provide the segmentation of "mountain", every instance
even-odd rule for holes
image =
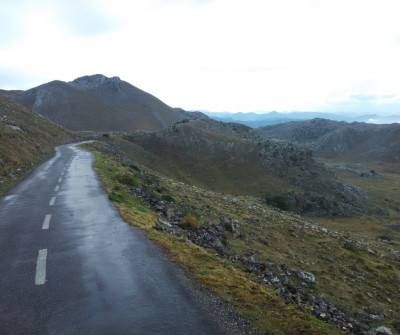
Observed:
[[[257,129],[258,133],[268,139],[286,140],[307,145],[317,157],[326,158],[336,158],[343,161],[358,162],[368,162],[380,160],[391,162],[400,162],[400,124],[397,123],[380,125],[356,122],[351,123],[334,121],[323,119],[314,119],[312,120],[292,122],[278,125],[262,127]]]
[[[0,90],[0,94],[26,107],[71,130],[112,131],[129,131],[137,129],[141,129],[153,131],[165,128],[187,117],[187,113],[180,109],[173,109],[155,97],[116,77],[109,78],[100,74],[78,78],[71,82],[53,81],[25,91],[8,91]]]
[[[118,135],[105,138],[106,151],[126,160],[126,164],[133,161],[162,174],[188,184],[199,186],[230,194],[243,194],[261,197],[267,192],[276,195],[284,194],[295,211],[312,216],[345,216],[364,211],[369,199],[361,189],[339,179],[321,164],[315,161],[310,150],[303,146],[288,142],[266,140],[251,128],[240,124],[219,122],[205,117],[199,117],[195,119],[181,121],[169,128],[156,132],[135,131],[127,135]]]
[[[0,191],[2,191],[6,186],[20,175],[31,168],[33,162],[41,159],[44,154],[53,147],[75,139],[75,135],[34,112],[27,109],[19,105],[4,97],[0,96]]]
[[[215,120],[226,122],[234,122],[243,124],[255,128],[259,127],[279,124],[296,121],[308,120],[316,118],[322,118],[339,121],[355,122],[353,121],[381,124],[385,123],[400,122],[400,115],[391,115],[381,116],[376,114],[362,115],[341,114],[312,112],[301,112],[281,113],[274,111],[275,112],[245,113],[235,113],[223,112],[219,113],[206,111],[202,112]]]

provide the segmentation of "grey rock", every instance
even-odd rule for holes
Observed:
[[[370,317],[374,320],[383,321],[385,318],[383,314],[379,314],[377,315],[370,315]]]
[[[251,255],[248,259],[249,263],[253,264],[257,263],[257,259],[258,259],[257,255],[253,255],[255,254]]]
[[[396,323],[394,325],[395,330],[400,333],[400,321]]]
[[[308,283],[315,284],[316,282],[314,274],[310,273],[311,272],[301,271],[297,271],[296,273],[299,278],[304,281]]]
[[[393,335],[393,333],[391,329],[384,326],[381,326],[377,328],[376,327],[375,331],[377,335]]]

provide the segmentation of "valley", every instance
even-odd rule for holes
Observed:
[[[400,332],[400,124],[376,125],[357,122],[350,123],[319,119],[286,123],[254,129],[245,125],[214,120],[199,112],[194,113],[170,107],[151,95],[118,78],[96,75],[80,77],[71,82],[54,81],[26,91],[0,91],[0,182],[0,191],[6,191],[44,159],[50,157],[54,146],[89,139],[94,141],[81,147],[94,153],[96,159],[94,167],[108,196],[126,222],[145,231],[147,237],[164,248],[170,260],[178,264],[203,287],[209,289],[222,301],[232,306],[237,314],[262,334],[331,334],[344,333],[369,334],[380,327],[390,328],[393,333]]]

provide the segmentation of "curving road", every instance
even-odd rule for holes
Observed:
[[[231,329],[227,332],[219,320],[211,316],[215,307],[199,302],[198,295],[193,293],[174,264],[168,262],[158,248],[146,239],[141,232],[123,222],[103,191],[92,167],[93,155],[72,145],[57,147],[55,157],[39,167],[26,179],[0,200],[0,334],[219,334],[237,332]]]

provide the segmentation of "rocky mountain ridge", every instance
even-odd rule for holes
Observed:
[[[400,124],[396,123],[378,125],[359,122],[348,123],[316,118],[312,120],[292,122],[273,126],[262,127],[257,129],[258,133],[268,139],[286,140],[305,145],[310,148],[316,157],[340,159],[340,160],[354,162],[364,162],[377,161],[381,160],[391,162],[400,162]]]
[[[165,128],[187,117],[187,112],[180,109],[172,108],[150,94],[143,91],[117,77],[109,78],[100,74],[89,76],[84,76],[76,79],[71,82],[53,81],[25,91],[10,91],[0,90],[0,94],[26,107],[71,130],[112,131],[131,131],[137,129],[141,129],[153,131]]]

